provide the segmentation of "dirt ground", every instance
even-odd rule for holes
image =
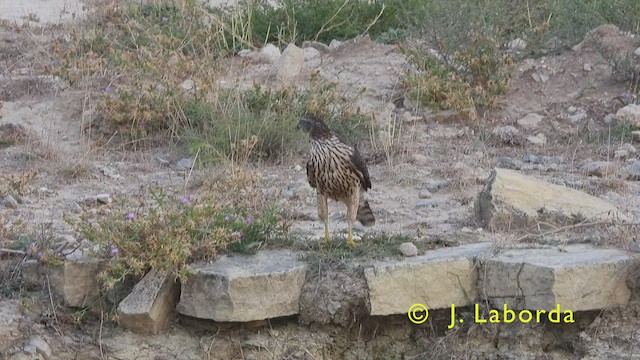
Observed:
[[[308,63],[304,71],[318,70],[322,77],[338,82],[338,91],[347,94],[367,88],[360,100],[361,109],[374,112],[382,126],[393,120],[401,123],[401,134],[394,140],[393,153],[386,157],[382,140],[366,155],[373,185],[368,198],[378,221],[372,230],[449,243],[493,241],[504,246],[513,246],[511,234],[492,234],[477,228],[473,216],[473,201],[494,166],[508,166],[556,183],[565,184],[605,198],[629,214],[634,223],[640,221],[640,182],[626,179],[625,168],[638,154],[615,160],[614,153],[623,143],[612,142],[607,117],[621,106],[612,99],[629,90],[612,78],[612,68],[599,50],[604,43],[606,51],[634,50],[639,40],[610,30],[594,35],[579,51],[569,49],[559,54],[521,61],[509,93],[500,98],[497,109],[472,122],[394,105],[407,64],[395,46],[379,44],[363,39],[322,56],[321,62]],[[167,330],[156,336],[137,335],[105,324],[104,318],[79,327],[63,320],[72,314],[61,308],[51,307],[46,292],[33,290],[14,296],[0,296],[0,359],[40,359],[45,350],[24,347],[38,336],[51,348],[51,359],[373,359],[485,358],[506,359],[638,358],[638,307],[634,300],[628,309],[583,315],[585,324],[549,334],[537,328],[469,329],[435,339],[430,329],[409,326],[404,318],[366,319],[348,330],[338,325],[299,324],[295,318],[246,325],[210,323],[180,318]],[[156,184],[181,194],[187,173],[176,165],[185,155],[170,147],[128,152],[94,144],[85,124],[91,121],[92,91],[67,86],[62,80],[42,75],[41,65],[20,61],[54,35],[58,37],[65,28],[46,25],[45,18],[28,29],[0,23],[0,124],[21,125],[25,130],[18,142],[0,148],[0,170],[4,175],[36,171],[33,190],[15,209],[0,208],[8,224],[23,222],[35,226],[49,226],[52,233],[76,235],[62,219],[64,214],[79,216],[78,199],[98,194],[111,194],[114,198],[137,196],[142,184]],[[305,154],[301,153],[282,165],[254,165],[265,176],[261,186],[277,195],[276,201],[298,215],[292,229],[318,237],[322,234],[322,224],[316,220],[316,202],[304,174]],[[264,74],[264,66],[233,58],[225,82],[231,86],[248,86]],[[631,238],[593,232],[569,235],[557,241],[580,241],[626,248]],[[580,171],[585,162],[613,161],[619,170],[606,177],[588,176]],[[491,134],[495,128],[509,124],[519,128],[523,139],[516,144],[506,144]],[[344,207],[330,202],[332,230],[345,230]],[[516,126],[516,121],[531,112],[544,116],[541,123],[528,130]],[[63,174],[80,163],[87,167],[85,176],[70,179]],[[544,145],[529,144],[524,138],[541,133],[547,137]],[[10,271],[16,257],[0,255],[4,271]],[[218,168],[196,169],[195,178],[215,174]],[[9,20],[24,19],[20,14]]]

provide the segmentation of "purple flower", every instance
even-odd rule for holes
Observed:
[[[111,255],[117,255],[119,253],[119,249],[116,247],[112,247],[110,251]]]
[[[167,22],[169,19],[166,17],[162,17],[161,20],[163,22]]]
[[[126,217],[127,219],[132,220],[136,218],[136,216],[135,212],[128,212],[126,215]]]
[[[245,220],[248,225],[249,223],[249,225],[253,223],[253,218],[251,217],[247,217]]]
[[[188,197],[183,197],[181,200],[182,204],[186,204],[185,205],[190,203],[190,198]]]

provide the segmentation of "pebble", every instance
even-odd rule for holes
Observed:
[[[535,113],[531,113],[516,121],[519,126],[524,128],[531,129],[535,128],[539,126],[543,119],[543,116]]]
[[[97,202],[104,204],[108,204],[112,202],[112,199],[110,194],[98,194],[96,197]]]
[[[6,208],[13,209],[17,209],[19,205],[18,201],[11,195],[6,195],[8,196],[5,196],[2,202],[2,206],[3,204]]]
[[[276,62],[280,57],[281,53],[279,48],[272,44],[267,45],[261,49],[259,57],[259,61],[265,63],[272,64]]]
[[[334,315],[342,306],[339,302],[332,300],[327,304],[327,311],[332,315]]]
[[[41,355],[46,359],[50,359],[52,355],[52,351],[50,345],[39,336],[33,336],[30,340],[29,345],[35,347],[37,353]]]
[[[418,252],[418,250],[416,246],[411,242],[405,242],[407,243],[402,243],[399,247],[399,251],[401,252],[403,256],[408,257],[412,257],[417,256]]]
[[[436,182],[431,182],[426,185],[426,189],[431,193],[433,193],[437,192],[442,189],[446,187],[448,183],[447,181],[434,181]]]
[[[538,133],[537,135],[527,137],[527,141],[532,144],[535,145],[542,145],[546,144],[547,138],[546,140],[546,136],[542,133]]]
[[[176,165],[177,169],[182,171],[183,170],[190,170],[192,167],[194,163],[193,159],[191,158],[181,158]]]
[[[587,72],[590,72],[592,69],[590,64],[589,63],[585,63],[583,66],[583,70]]]
[[[427,189],[421,189],[418,194],[418,197],[421,199],[428,199],[432,197],[432,196],[431,192]]]

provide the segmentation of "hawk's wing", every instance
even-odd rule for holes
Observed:
[[[307,177],[309,183],[312,188],[316,188],[317,185],[314,173],[312,166],[312,162],[313,161],[309,160],[306,165],[306,169]]]
[[[372,187],[370,178],[368,170],[365,163],[357,149],[357,145],[353,147],[353,152],[350,158],[351,162],[352,168],[356,173],[360,179],[362,185],[365,190],[370,189]]]

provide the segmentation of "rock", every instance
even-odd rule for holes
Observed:
[[[532,144],[535,145],[542,145],[546,144],[546,137],[543,133],[539,133],[536,135],[527,137],[527,141]]]
[[[407,243],[402,243],[399,247],[399,251],[401,252],[403,256],[408,257],[413,257],[417,255],[418,254],[418,250],[416,246],[411,242],[405,242]]]
[[[305,62],[321,58],[321,52],[316,49],[312,47],[307,47],[303,49],[303,53],[304,55],[303,57]]]
[[[188,316],[227,322],[231,321],[246,322],[298,314],[300,293],[305,279],[307,265],[298,259],[298,253],[284,251],[266,250],[252,256],[224,256],[211,264],[193,265],[195,272],[182,287],[180,299],[175,311]]]
[[[538,127],[542,121],[543,120],[543,116],[535,113],[531,113],[518,120],[517,121],[517,125],[523,128],[528,129],[534,129]]]
[[[603,177],[610,176],[616,173],[618,169],[617,165],[615,163],[604,161],[597,161],[595,162],[591,162],[584,164],[581,168],[581,172],[585,173],[585,174],[594,176]]]
[[[636,130],[631,132],[632,140],[640,143],[640,130]]]
[[[302,71],[304,63],[304,51],[291,42],[285,49],[280,57],[272,66],[269,74],[274,77],[277,82],[284,85],[290,84]]]
[[[603,122],[608,125],[609,124],[613,123],[616,117],[615,118],[615,114],[610,114],[612,113],[608,114],[603,118]]]
[[[635,161],[629,165],[626,170],[627,174],[627,178],[630,180],[640,180],[640,161]]]
[[[330,51],[330,47],[325,44],[320,42],[314,41],[304,41],[302,45],[303,48],[313,48],[317,50],[322,53],[326,53]]]
[[[532,77],[535,82],[540,82],[544,83],[548,81],[549,80],[549,76],[545,74],[541,73],[532,73]]]
[[[432,197],[432,196],[431,192],[427,189],[421,189],[418,194],[418,197],[421,199],[428,199]]]
[[[497,127],[493,130],[492,134],[498,138],[503,144],[513,145],[517,145],[522,143],[521,135],[519,130],[513,126],[509,125]]]
[[[635,49],[634,54],[634,55],[639,56],[640,56],[640,47],[639,47]]]
[[[502,309],[505,303],[511,309],[552,310],[560,303],[561,310],[582,311],[595,310],[626,305],[632,293],[626,284],[627,271],[633,260],[631,256],[620,250],[595,248],[584,245],[568,245],[561,252],[556,249],[531,249],[509,250],[494,256],[480,255],[479,286],[483,291],[479,293],[496,308]]]
[[[19,204],[17,200],[11,195],[6,195],[2,201],[1,205],[2,204],[5,207],[11,209],[17,209],[19,206]]]
[[[33,287],[47,287],[47,276],[53,292],[55,296],[62,298],[65,304],[70,307],[85,307],[100,296],[100,285],[98,277],[99,273],[104,269],[105,264],[104,260],[93,259],[85,258],[73,261],[66,260],[62,265],[43,265],[34,260],[24,262],[22,270],[24,283],[28,286]]]
[[[601,220],[629,220],[616,207],[605,201],[578,190],[563,186],[549,183],[532,177],[523,175],[516,171],[496,168],[487,180],[484,188],[479,194],[474,204],[477,219],[482,223],[485,228],[496,229],[526,227],[539,221],[549,222],[561,226],[584,219]]]
[[[52,351],[50,345],[39,336],[32,336],[29,341],[29,345],[35,348],[36,352],[41,355],[46,359],[51,359],[52,355]]]
[[[176,281],[165,273],[155,270],[151,270],[139,283],[134,286],[133,290],[118,306],[118,321],[123,327],[139,333],[155,334],[162,329],[173,312],[179,296],[180,287]]]
[[[441,181],[433,181],[427,184],[426,186],[427,190],[433,193],[440,191],[442,189],[446,188],[448,184],[448,181],[443,180]]]
[[[181,86],[183,90],[188,92],[194,90],[195,90],[196,86],[195,82],[193,80],[190,79],[184,80],[181,85]]]
[[[638,128],[640,128],[640,105],[634,104],[629,104],[622,108],[617,111],[615,116],[617,121],[629,123],[633,125]]]
[[[340,47],[344,42],[334,39],[330,42],[329,46],[329,50],[333,51]]]
[[[590,64],[589,63],[585,63],[583,66],[583,70],[587,72],[590,72],[592,69]]]
[[[370,315],[406,314],[412,305],[418,303],[424,304],[429,310],[434,309],[450,308],[451,304],[458,306],[470,305],[477,295],[477,270],[474,264],[474,257],[483,252],[489,251],[491,245],[487,243],[474,244],[433,250],[425,255],[397,260],[392,260],[374,263],[371,267],[365,269],[364,273],[369,291],[370,307]]]
[[[618,147],[614,152],[614,158],[617,159],[626,159],[633,155],[637,154],[637,149],[633,146],[630,144],[626,143]]]
[[[191,158],[181,158],[176,165],[177,170],[182,171],[189,170],[193,167],[194,163],[194,160]]]
[[[421,208],[433,208],[437,207],[438,203],[438,201],[434,200],[430,200],[426,201],[420,201],[416,203],[416,207]]]
[[[522,156],[522,161],[526,163],[538,164],[541,163],[539,158],[536,156],[532,154],[526,154]]]
[[[586,110],[582,109],[574,114],[567,117],[568,121],[572,123],[576,123],[581,121],[587,118],[588,114],[587,116]]]
[[[259,61],[263,63],[272,64],[276,62],[281,56],[281,53],[279,48],[272,44],[267,44],[266,46],[261,49],[260,54],[258,58]]]
[[[525,50],[527,46],[527,43],[523,40],[519,38],[512,40],[508,43],[508,47],[513,50]]]
[[[518,170],[522,168],[522,164],[518,161],[506,156],[500,156],[497,160],[496,166],[500,168]]]
[[[107,204],[108,204],[112,202],[112,198],[110,194],[99,194],[96,196],[96,200],[98,203]]]
[[[242,49],[237,53],[239,57],[244,58],[248,57],[253,51],[249,49]]]

